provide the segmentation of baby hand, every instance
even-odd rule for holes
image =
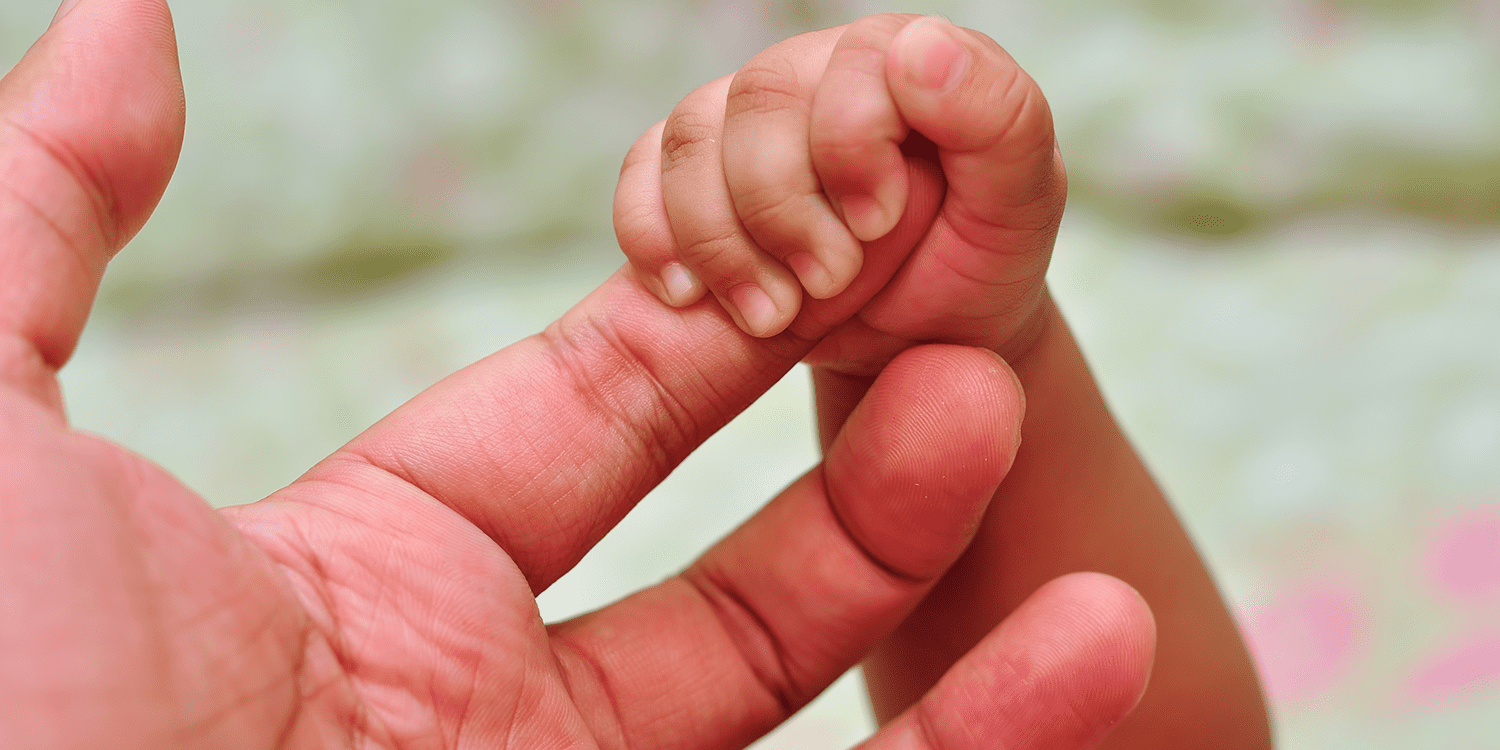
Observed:
[[[892,334],[904,336],[908,328],[942,326],[934,338],[970,337],[949,327],[953,311],[984,318],[989,307],[1004,307],[1008,315],[1031,312],[1041,295],[1041,280],[1065,190],[1045,102],[1033,83],[991,39],[935,18],[887,14],[787,40],[759,55],[735,75],[708,84],[683,99],[670,118],[644,135],[627,159],[616,200],[616,232],[639,278],[668,304],[684,307],[711,290],[745,332],[765,338],[784,331],[802,306],[802,288],[814,299],[835,298],[859,278],[868,251],[907,253],[915,243],[886,236],[904,217],[922,224],[896,233],[922,244],[898,277],[930,294],[955,296],[910,300],[912,291],[882,293]],[[986,319],[984,345],[1009,326]],[[992,291],[1009,284],[1022,299],[1002,299]]]

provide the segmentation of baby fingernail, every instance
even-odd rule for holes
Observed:
[[[898,222],[904,209],[903,187],[899,180],[887,179],[877,186],[874,195],[855,195],[842,197],[841,202],[845,223],[851,233],[862,242],[873,241],[888,234]]]
[[[946,23],[936,19],[928,18],[915,21],[904,31],[900,56],[902,67],[908,77],[920,87],[940,92],[949,90],[961,80],[969,68],[969,56],[966,50],[941,27]]]
[[[730,291],[730,296],[749,334],[760,337],[766,335],[774,326],[778,311],[771,299],[760,287],[753,284],[741,284]]]
[[[662,283],[666,290],[668,298],[667,302],[674,307],[681,307],[694,301],[701,295],[702,283],[688,268],[678,263],[671,263],[662,269],[661,274]]]
[[[879,230],[884,221],[884,213],[876,199],[867,195],[849,195],[842,198],[840,202],[845,223],[852,234],[862,241],[868,241],[884,234]]]
[[[833,296],[836,284],[827,267],[812,254],[807,252],[799,252],[788,257],[787,262],[804,287],[813,298],[822,299]]]

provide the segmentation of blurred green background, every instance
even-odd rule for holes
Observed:
[[[609,222],[615,173],[628,145],[694,86],[728,73],[775,40],[885,10],[937,13],[996,38],[1048,92],[1071,179],[1070,205],[1050,280],[1117,410],[1212,563],[1260,658],[1285,748],[1500,748],[1500,124],[1500,0],[989,0],[904,3],[543,0],[195,0],[174,5],[190,112],[179,172],[151,224],[112,265],[90,328],[64,378],[74,421],[154,458],[220,506],[261,498],[436,379],[546,325],[621,263]],[[690,460],[542,602],[552,619],[589,609],[670,574],[816,460],[805,372],[797,371]],[[763,744],[766,748],[851,745],[870,728],[856,685],[848,680]],[[8,67],[46,26],[54,8],[11,0],[0,18],[0,63]]]

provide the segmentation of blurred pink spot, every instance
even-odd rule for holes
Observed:
[[[1475,604],[1500,596],[1500,511],[1492,509],[1470,511],[1441,525],[1429,535],[1426,546],[1426,567],[1429,584],[1437,591],[1467,603]]]
[[[446,153],[433,149],[424,149],[408,160],[404,168],[404,176],[409,196],[416,207],[425,212],[440,212],[462,187],[467,179],[464,164]]]
[[[1324,48],[1336,43],[1342,36],[1346,24],[1343,13],[1335,3],[1328,0],[1312,0],[1299,5],[1301,28],[1304,38],[1315,48]]]
[[[1428,703],[1456,697],[1476,689],[1500,683],[1500,634],[1482,633],[1459,639],[1429,655],[1419,664],[1407,681],[1408,698],[1415,703]]]
[[[1349,672],[1363,645],[1367,628],[1366,616],[1359,591],[1350,584],[1322,581],[1309,583],[1250,612],[1244,619],[1247,639],[1268,692],[1279,702],[1294,702],[1307,699],[1332,687]]]

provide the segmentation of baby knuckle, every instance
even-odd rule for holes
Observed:
[[[730,117],[747,113],[761,113],[785,110],[799,111],[807,107],[806,95],[799,83],[796,70],[790,62],[777,55],[763,55],[751,61],[736,74],[730,85],[726,107],[726,116]]]
[[[918,14],[900,13],[884,13],[864,17],[850,24],[839,41],[840,46],[846,49],[852,48],[877,53],[883,57],[888,47],[891,37],[904,26],[922,17]]]
[[[619,174],[623,176],[633,168],[646,163],[654,156],[651,152],[659,147],[661,139],[660,131],[665,126],[665,121],[661,121],[646,131],[630,148],[622,161]],[[653,133],[657,134],[653,140]]]
[[[775,185],[768,185],[746,190],[742,195],[737,195],[735,203],[739,210],[740,220],[752,234],[760,234],[768,229],[789,223],[799,223],[793,215],[802,195],[786,191]]]
[[[682,248],[682,257],[690,260],[690,264],[696,267],[705,269],[722,268],[736,265],[745,257],[750,246],[735,227],[708,233],[686,242]]]
[[[670,247],[662,248],[661,234],[655,213],[644,207],[631,207],[617,210],[614,215],[613,222],[618,244],[627,257],[633,259],[647,260],[658,254],[670,253]]]
[[[966,27],[956,27],[960,33],[964,34],[989,53],[1005,60],[1013,63],[1009,55],[999,43],[985,33]]]
[[[816,161],[828,160],[857,167],[869,164],[876,158],[882,155],[886,148],[895,147],[891,142],[867,137],[867,133],[850,123],[831,123],[826,126],[813,131],[809,138],[809,147]]]
[[[692,160],[704,151],[715,147],[721,131],[714,121],[693,110],[680,107],[668,118],[663,130],[661,146],[662,172],[668,172]]]

